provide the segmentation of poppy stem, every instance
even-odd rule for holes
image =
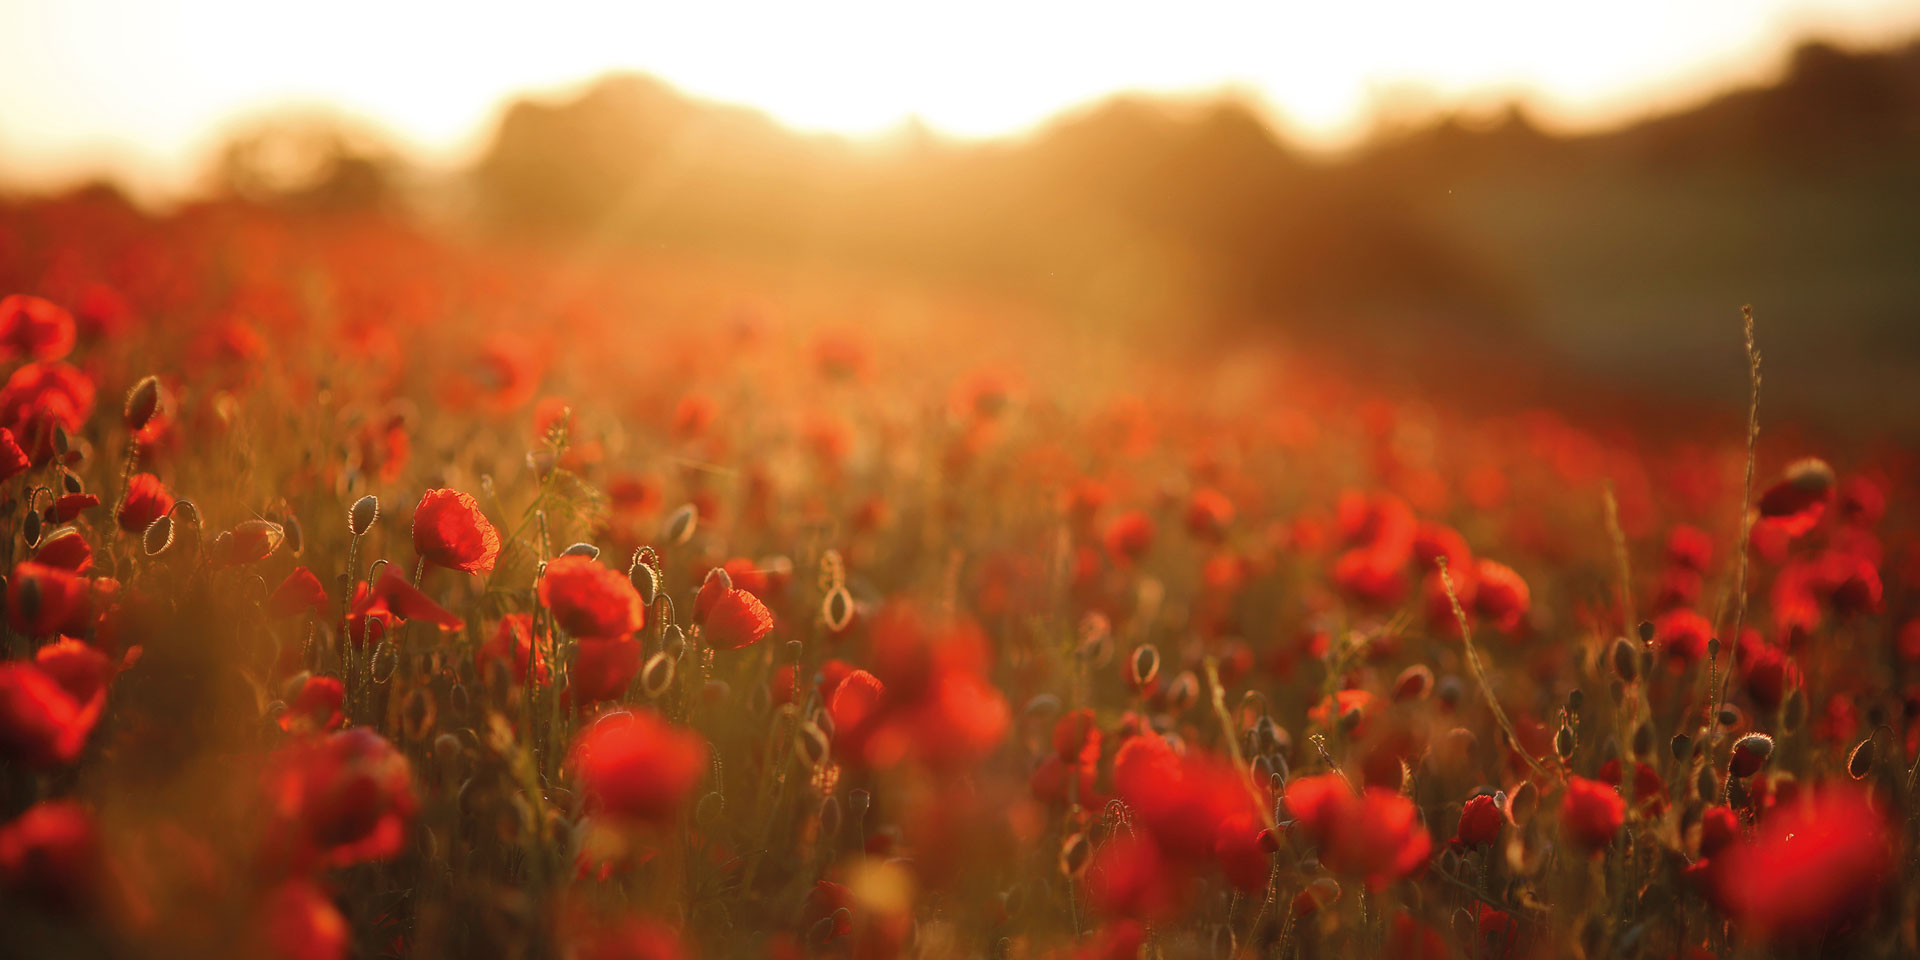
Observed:
[[[1741,502],[1739,532],[1737,543],[1734,643],[1728,645],[1728,668],[1720,678],[1712,709],[1708,719],[1713,741],[1718,742],[1719,731],[1714,719],[1724,701],[1735,648],[1743,632],[1747,601],[1748,555],[1753,520],[1754,478],[1757,455],[1758,419],[1758,402],[1761,384],[1761,356],[1756,347],[1752,306],[1746,304],[1742,309],[1745,348],[1748,360],[1750,388],[1746,437],[1746,460],[1743,498]]]
[[[1485,698],[1496,721],[1516,751],[1536,773],[1551,778],[1552,774],[1523,746],[1512,723],[1494,694],[1471,636],[1471,631],[1449,572],[1446,558],[1442,556],[1436,558],[1443,586],[1461,630],[1463,646],[1471,673]]]

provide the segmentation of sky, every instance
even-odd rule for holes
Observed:
[[[284,104],[331,107],[371,122],[427,164],[460,164],[481,150],[504,100],[519,93],[562,95],[613,69],[648,71],[692,94],[754,106],[800,130],[882,135],[914,117],[935,131],[964,138],[1013,134],[1114,91],[1234,92],[1262,103],[1283,131],[1311,147],[1334,149],[1356,142],[1382,114],[1464,106],[1482,109],[1520,98],[1550,129],[1596,129],[1695,101],[1721,89],[1772,78],[1797,39],[1813,35],[1853,45],[1884,46],[1920,34],[1920,3],[1913,0],[1339,0],[1116,2],[975,0],[965,3],[586,0],[331,0],[325,4],[253,0],[0,0],[0,182],[42,188],[107,173],[149,198],[185,191],[234,122]]]

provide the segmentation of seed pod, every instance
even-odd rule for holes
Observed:
[[[1570,760],[1577,745],[1577,740],[1573,730],[1570,726],[1562,724],[1556,733],[1554,744],[1557,755],[1563,763]]]
[[[146,426],[158,410],[161,400],[161,386],[157,376],[149,375],[141,380],[130,390],[123,410],[123,423],[129,432],[138,432]]]
[[[697,509],[692,503],[684,504],[667,517],[662,526],[661,540],[670,545],[682,545],[689,541],[697,528],[698,514]]]
[[[1855,780],[1862,780],[1871,772],[1873,757],[1873,737],[1869,735],[1853,747],[1849,753],[1846,767],[1848,775]]]
[[[1395,702],[1406,703],[1424,699],[1433,691],[1434,679],[1431,669],[1423,664],[1416,664],[1408,667],[1399,674],[1394,684],[1392,697]]]
[[[1614,674],[1622,681],[1628,683],[1635,682],[1639,675],[1639,652],[1630,641],[1623,637],[1616,639],[1610,650],[1609,659]]]
[[[1761,733],[1751,733],[1740,738],[1734,745],[1729,763],[1729,771],[1732,776],[1743,779],[1751,776],[1760,770],[1772,753],[1775,741],[1769,736]]]
[[[660,582],[659,572],[650,565],[636,560],[629,570],[629,580],[641,597],[643,604],[650,607],[654,604],[659,592]]]
[[[1143,690],[1156,679],[1160,666],[1160,654],[1153,644],[1143,644],[1135,649],[1129,661],[1129,679],[1135,689]]]
[[[142,540],[143,552],[149,557],[158,557],[171,547],[174,539],[174,526],[171,515],[161,515],[151,522],[143,533]]]
[[[586,542],[577,542],[570,545],[562,552],[561,556],[580,556],[592,560],[597,559],[600,552],[598,547]]]
[[[1676,733],[1670,741],[1670,755],[1677,761],[1683,761],[1691,755],[1692,740],[1686,733]]]
[[[369,494],[362,497],[353,504],[349,513],[349,529],[351,534],[356,537],[365,535],[372,525],[377,521],[379,513],[379,504],[377,496]]]
[[[846,629],[854,615],[854,604],[850,595],[843,585],[835,588],[824,597],[822,604],[823,621],[828,630],[834,633],[839,633]]]
[[[1067,876],[1075,876],[1084,868],[1091,855],[1091,845],[1084,833],[1073,833],[1063,842],[1059,859],[1060,871]]]

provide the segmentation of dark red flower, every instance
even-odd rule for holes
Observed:
[[[501,549],[501,539],[495,527],[485,516],[473,496],[449,489],[426,490],[415,511],[412,524],[412,537],[415,551],[430,564],[471,573],[487,573],[493,569]]]
[[[266,841],[268,861],[296,868],[307,865],[339,867],[391,858],[404,849],[406,829],[419,808],[407,758],[377,733],[363,727],[290,743],[272,756],[264,784],[272,822]]]
[[[1598,853],[1610,844],[1624,823],[1625,804],[1615,789],[1605,783],[1575,776],[1568,779],[1560,813],[1560,820],[1564,837],[1577,848],[1590,854]]]
[[[327,608],[329,598],[317,575],[304,565],[294,568],[267,600],[266,609],[269,616],[276,618],[286,618],[311,613],[321,613]]]
[[[1731,844],[1715,859],[1716,900],[1743,930],[1763,940],[1784,943],[1812,943],[1872,911],[1892,871],[1896,833],[1865,794],[1848,786],[1817,790],[1809,804],[1777,809],[1762,821],[1752,843]]]
[[[338,677],[310,674],[302,679],[298,690],[279,719],[281,730],[289,732],[331,732],[338,729],[344,722],[342,707],[345,696],[344,684]]]
[[[1394,791],[1374,786],[1357,795],[1337,773],[1297,779],[1287,786],[1286,801],[1300,831],[1318,847],[1322,863],[1338,873],[1365,880],[1371,889],[1381,889],[1398,879],[1412,875],[1424,869],[1433,844],[1410,800]]]
[[[67,310],[45,299],[28,295],[14,294],[0,300],[0,362],[13,362],[21,360],[49,361],[62,359],[72,351],[76,342],[76,329],[74,320]]]
[[[61,362],[28,363],[14,371],[0,391],[0,425],[7,426],[34,464],[44,464],[53,457],[53,428],[57,426],[71,434],[79,432],[92,412],[95,400],[95,388],[91,380],[77,369]]]
[[[37,665],[19,662],[0,663],[0,753],[10,761],[35,769],[48,769],[72,763],[80,756],[104,706],[104,696],[99,694],[83,702],[75,699],[59,680]]]
[[[27,898],[49,910],[67,913],[78,912],[97,902],[106,874],[104,858],[93,817],[83,808],[69,801],[40,802],[0,829],[0,886],[13,896]]]
[[[24,472],[31,467],[30,459],[18,444],[12,431],[4,427],[0,427],[0,481],[7,480]]]
[[[507,675],[516,683],[524,684],[531,663],[539,685],[546,686],[550,681],[546,654],[547,638],[543,636],[539,645],[533,645],[533,615],[526,613],[514,613],[504,616],[489,639],[478,647],[475,653],[475,663],[482,677],[486,676],[490,663],[503,662],[508,668]]]
[[[1530,610],[1530,591],[1525,581],[1510,568],[1502,564],[1482,558],[1476,563],[1475,590],[1472,603],[1474,611],[1489,622],[1494,628],[1504,631],[1514,631]]]
[[[345,960],[353,932],[332,901],[320,887],[308,878],[293,878],[279,884],[266,893],[255,916],[254,955],[282,960]]]
[[[642,660],[640,643],[624,637],[601,638],[585,637],[575,642],[575,659],[569,675],[570,689],[579,703],[584,704],[621,699],[637,674]]]
[[[393,620],[409,621],[418,620],[432,623],[444,630],[456,629],[464,625],[464,620],[444,608],[392,571],[383,572],[380,580],[370,588],[363,582],[356,585],[355,597],[347,616],[347,634],[358,647],[369,640],[368,624],[377,620],[383,631],[371,637],[376,641],[389,634]]]
[[[1222,537],[1234,519],[1235,511],[1232,501],[1218,490],[1211,487],[1200,487],[1190,495],[1185,518],[1189,532],[1198,539],[1213,541]]]
[[[708,644],[718,649],[737,649],[748,646],[764,638],[774,628],[774,618],[763,603],[751,592],[737,588],[725,591],[713,604],[706,616],[703,635]]]
[[[88,493],[74,493],[60,496],[55,501],[53,512],[55,522],[63,523],[70,522],[83,512],[98,506],[101,500],[96,496]],[[4,445],[6,438],[0,438],[0,461],[6,460]]]
[[[175,499],[158,477],[147,473],[140,473],[132,477],[116,517],[118,525],[126,532],[137,534],[143,533],[152,522],[172,509]]]
[[[63,638],[39,648],[35,653],[34,662],[45,673],[52,678],[79,704],[86,704],[102,693],[116,672],[116,663],[103,652],[79,640],[71,638]]]
[[[32,557],[32,562],[49,567],[64,569],[80,575],[86,572],[93,566],[93,551],[87,540],[76,532],[70,531],[44,541]]]
[[[1713,544],[1710,535],[1697,527],[1686,524],[1680,524],[1673,527],[1669,533],[1666,548],[1668,562],[1676,566],[1701,574],[1706,573],[1712,556]]]
[[[1482,794],[1469,799],[1463,808],[1455,839],[1467,848],[1493,844],[1498,838],[1506,822],[1506,818],[1495,796]]]
[[[1789,465],[1782,478],[1764,492],[1757,503],[1760,518],[1792,537],[1797,537],[1812,529],[1819,521],[1834,497],[1835,476],[1831,467],[1818,458],[1807,458]]]
[[[561,556],[549,564],[538,585],[538,598],[554,615],[561,629],[573,637],[603,639],[625,637],[645,624],[645,611],[639,595],[627,577],[585,556]]]
[[[88,579],[69,570],[28,561],[17,565],[8,583],[7,600],[9,622],[15,631],[35,637],[59,633],[86,635],[93,618],[93,587]]]
[[[1140,561],[1151,547],[1154,539],[1154,525],[1147,515],[1139,511],[1131,511],[1123,514],[1113,520],[1106,529],[1103,540],[1108,553],[1116,562],[1129,564]]]
[[[611,817],[664,824],[671,821],[689,799],[706,774],[708,750],[704,739],[698,733],[671,725],[651,710],[607,713],[579,733],[571,749],[568,761],[577,772],[590,811]]]

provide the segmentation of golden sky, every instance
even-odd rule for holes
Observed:
[[[181,189],[234,118],[287,102],[330,105],[366,117],[431,162],[458,163],[478,149],[503,98],[521,91],[563,92],[611,69],[643,69],[695,94],[756,106],[798,128],[854,134],[880,133],[916,115],[937,132],[984,137],[1027,129],[1060,111],[1121,89],[1179,92],[1231,89],[1260,99],[1287,132],[1316,146],[1337,147],[1362,135],[1382,104],[1482,105],[1522,96],[1549,125],[1568,130],[1604,126],[1650,109],[1681,105],[1722,87],[1771,77],[1796,38],[1810,35],[1879,46],[1920,32],[1920,3],[1913,0],[1323,0],[1107,2],[768,2],[596,0],[331,0],[321,3],[262,0],[0,0],[0,179],[39,186],[108,171],[151,196]]]

